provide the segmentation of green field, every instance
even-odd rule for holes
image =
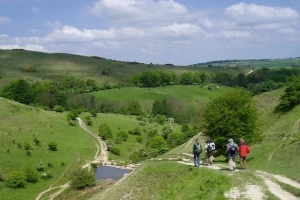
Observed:
[[[79,127],[73,127],[68,125],[66,114],[61,114],[37,109],[25,106],[18,103],[0,98],[0,120],[1,124],[0,131],[0,170],[3,172],[9,172],[17,170],[24,170],[29,166],[34,169],[41,159],[46,167],[46,171],[50,171],[54,178],[46,180],[40,179],[39,183],[27,185],[26,189],[9,189],[5,187],[3,182],[0,182],[0,199],[6,200],[11,199],[17,199],[21,200],[34,199],[38,193],[46,189],[52,184],[57,181],[63,172],[71,165],[69,172],[85,160],[91,160],[95,153],[95,148],[93,138]],[[24,142],[30,143],[33,148],[32,156],[27,156],[25,150],[18,147],[17,144],[21,143],[23,147]],[[52,151],[48,150],[48,143],[52,141],[57,142],[58,151]],[[41,146],[35,146],[33,140],[33,136],[38,137],[41,142]],[[62,183],[67,182],[67,178],[63,177],[56,186]],[[47,167],[48,163],[53,163],[53,168]],[[63,161],[66,166],[60,166]],[[79,158],[80,163],[77,162]]]
[[[211,73],[212,72],[226,72],[234,74],[243,73],[247,73],[250,69],[226,69],[200,68],[180,66],[148,64],[146,64],[131,62],[124,62],[111,60],[103,58],[96,58],[77,55],[56,53],[50,54],[38,52],[21,50],[0,50],[0,87],[15,79],[25,79],[31,81],[54,80],[60,80],[67,77],[83,78],[84,79],[88,78],[93,79],[100,83],[107,81],[111,84],[116,83],[122,83],[130,80],[131,76],[147,71],[154,70],[171,71],[177,74],[189,71],[199,71]],[[33,72],[26,72],[22,70],[30,67],[36,71]]]
[[[91,93],[100,101],[104,99],[112,101],[126,101],[135,100],[140,102],[146,109],[151,109],[152,103],[156,100],[170,99],[173,98],[184,102],[190,105],[193,104],[198,104],[204,101],[210,100],[208,99],[228,89],[228,87],[222,86],[218,89],[214,90],[208,90],[207,88],[203,88],[199,86],[166,86],[168,87],[148,88],[141,88],[133,87],[108,90],[100,91]]]

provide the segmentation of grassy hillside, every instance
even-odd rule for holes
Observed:
[[[39,183],[27,185],[26,189],[9,189],[5,187],[3,182],[0,182],[0,199],[19,199],[21,200],[34,199],[38,193],[45,189],[58,180],[62,173],[71,165],[69,172],[78,165],[78,159],[82,162],[85,160],[92,160],[96,149],[94,143],[93,138],[79,127],[69,126],[67,120],[66,114],[59,114],[54,112],[50,112],[29,107],[7,100],[0,98],[0,145],[0,172],[9,172],[17,170],[23,171],[26,167],[30,167],[35,170],[37,165],[41,159],[46,167],[46,171],[50,171],[54,178],[46,180],[40,179]],[[24,150],[24,142],[28,142],[33,148],[31,156],[26,155],[26,150]],[[52,151],[48,150],[48,143],[53,141],[57,143],[58,151]],[[41,145],[37,147],[33,141],[34,136],[39,138]],[[68,181],[64,176],[57,184]],[[54,167],[48,167],[48,163],[52,163]],[[18,147],[18,144],[22,145],[22,149]],[[65,166],[60,165],[64,162]]]
[[[204,199],[202,200],[211,199],[218,199],[220,200],[227,199],[222,195],[232,187],[232,180],[221,171],[216,172],[208,169],[202,169],[185,166],[174,162],[167,162],[163,161],[153,162],[149,162],[144,162],[140,170],[133,174],[116,187],[106,193],[96,195],[90,200],[99,199],[111,200],[122,199],[146,199],[144,200],[153,199],[161,200],[182,199],[188,200],[195,199]]]
[[[194,66],[199,67],[206,67],[209,65],[212,67],[218,67],[225,68],[227,67],[232,68],[236,67],[245,68],[253,68],[272,67],[300,67],[300,57],[296,57],[298,58],[275,59],[268,59],[254,60],[256,59],[250,60],[231,60],[215,61],[195,64]]]
[[[141,88],[133,87],[100,91],[92,93],[96,98],[101,99],[105,99],[113,101],[123,101],[136,100],[140,102],[145,108],[151,109],[152,105],[155,100],[161,100],[165,99],[174,98],[185,102],[190,105],[193,104],[198,104],[201,102],[206,101],[211,97],[219,93],[227,90],[229,88],[224,86],[218,89],[214,90],[209,90],[206,88],[202,88],[198,86],[167,86],[169,87],[147,88]]]
[[[177,74],[180,74],[187,71],[195,71],[212,72],[221,71],[236,74],[240,72],[248,73],[249,69],[221,69],[201,68],[167,65],[145,64],[134,62],[125,62],[110,60],[98,57],[89,57],[77,55],[56,53],[52,54],[21,50],[0,50],[0,87],[6,84],[13,79],[18,79],[22,78],[34,81],[39,80],[59,80],[66,77],[72,76],[78,78],[90,78],[95,80],[99,83],[107,81],[111,83],[117,83],[127,81],[134,75],[151,70],[155,70],[172,71]],[[31,72],[27,71],[34,70]]]
[[[282,114],[276,114],[273,112],[278,102],[280,95],[284,90],[277,90],[262,94],[255,97],[257,101],[257,106],[260,112],[260,117],[262,121],[262,128],[265,138],[261,143],[253,146],[252,148],[253,152],[251,156],[249,164],[252,168],[265,170],[274,173],[282,174],[296,180],[300,181],[300,175],[299,171],[300,159],[299,155],[300,145],[300,106],[298,106],[288,113]]]

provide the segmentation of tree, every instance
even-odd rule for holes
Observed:
[[[1,96],[5,98],[11,99],[17,101],[21,103],[28,104],[33,103],[35,98],[35,95],[31,86],[28,82],[22,79],[19,80],[15,82],[12,82],[3,88],[2,93],[1,91]]]
[[[215,140],[217,145],[221,146],[227,143],[228,138],[238,139],[242,137],[246,139],[249,142],[253,142],[259,140],[261,137],[260,133],[257,130],[257,123],[258,115],[251,96],[246,90],[240,89],[233,89],[221,94],[208,102],[205,108],[203,115],[203,122],[204,133]]]
[[[294,108],[295,106],[300,104],[300,77],[294,76],[293,76],[288,79],[288,81],[287,86],[284,92],[284,94],[282,94],[280,98],[280,102],[276,109],[278,111],[288,111]]]
[[[131,101],[128,106],[128,110],[127,108],[129,114],[132,115],[140,115],[142,114],[142,110],[141,106],[138,101],[134,100],[135,101]]]
[[[90,187],[96,185],[96,183],[95,176],[90,172],[86,169],[81,169],[81,168],[76,170],[72,173],[71,186],[71,187],[75,188],[79,190],[81,190],[87,187]]]
[[[101,124],[99,127],[98,131],[100,138],[101,136],[103,140],[112,139],[113,137],[110,127],[106,124]]]

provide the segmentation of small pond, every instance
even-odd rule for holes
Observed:
[[[127,169],[122,169],[110,166],[101,166],[97,168],[95,176],[96,176],[96,180],[100,180],[113,179],[115,180],[120,179],[126,174],[130,173],[132,171]]]

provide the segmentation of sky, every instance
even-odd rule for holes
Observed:
[[[136,61],[146,63],[152,63],[186,65],[216,60],[233,59],[248,59],[300,57],[300,0],[246,0],[242,1],[230,0],[83,0],[0,0],[0,49],[9,49],[20,48],[51,53],[68,53],[92,56],[96,56],[125,61]]]

